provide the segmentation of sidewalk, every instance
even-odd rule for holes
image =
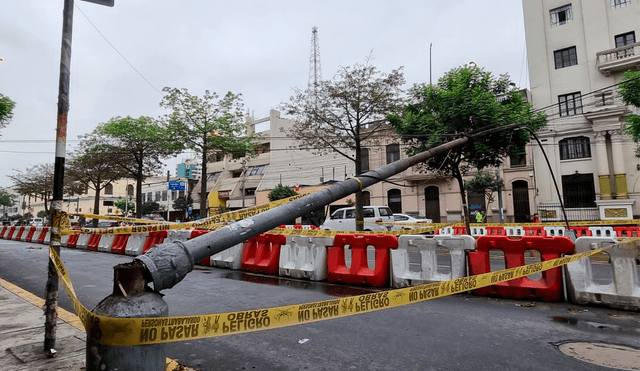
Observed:
[[[44,338],[44,326],[45,318],[41,308],[44,304],[44,300],[5,281],[0,280],[0,369],[9,371],[28,370],[46,370],[50,371],[59,370],[79,371],[85,369],[85,334],[76,316],[60,308],[57,326],[57,335],[56,342],[57,358],[46,358],[43,348]],[[72,325],[79,325],[80,329]]]
[[[56,337],[56,344],[57,358],[46,358],[43,348],[44,340],[44,324],[45,320],[43,310],[44,300],[0,278],[0,371],[56,371],[60,370],[71,371],[85,371],[85,332],[79,319],[76,315],[58,307],[58,319]],[[196,371],[179,364],[175,361],[168,358],[166,371]]]

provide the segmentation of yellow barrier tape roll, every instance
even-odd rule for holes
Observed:
[[[614,246],[624,247],[618,244],[569,256],[522,266],[440,282],[343,298],[278,307],[203,315],[149,318],[113,318],[95,315],[86,309],[77,299],[67,272],[56,251],[50,248],[50,255],[71,301],[85,327],[92,330],[92,336],[102,344],[112,346],[128,346],[163,343],[244,333],[314,322],[364,313],[416,303],[484,287],[501,282],[530,275],[565,265],[571,262],[601,253]],[[637,242],[638,238],[624,239],[621,243]]]

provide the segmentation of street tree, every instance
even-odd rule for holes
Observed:
[[[6,207],[10,207],[13,205],[14,199],[14,195],[10,194],[4,190],[0,190],[0,206],[4,206],[4,212],[3,210],[2,218],[6,217],[5,216]]]
[[[152,201],[146,201],[146,202],[142,204],[142,208],[141,210],[143,215],[153,214],[157,214],[161,211],[162,207],[158,202]]]
[[[15,106],[15,102],[14,102],[8,97],[0,93],[0,129],[6,127],[10,122],[13,117],[13,110]]]
[[[193,205],[193,200],[190,194],[188,196],[186,195],[177,197],[173,203],[173,208],[174,210],[178,210],[183,212],[187,212],[189,208]]]
[[[281,185],[283,184],[278,184],[274,189],[269,192],[268,196],[270,201],[274,201],[294,196],[298,194],[295,190],[290,187],[286,186]]]
[[[622,100],[625,104],[633,106],[637,109],[640,109],[640,71],[632,71],[630,70],[623,73],[623,77],[619,86],[619,92],[622,96]],[[635,142],[640,142],[640,115],[636,114],[628,114],[625,119],[625,122],[623,126],[623,131],[632,137]],[[640,156],[640,147],[638,147],[635,152]]]
[[[496,176],[494,176],[488,171],[481,170],[475,173],[473,178],[466,181],[465,183],[467,190],[472,192],[484,194],[489,204],[495,201],[496,192],[498,192],[502,189],[504,189],[504,183],[502,179]]]
[[[292,130],[287,135],[297,141],[293,148],[309,150],[318,155],[336,153],[354,162],[356,175],[362,174],[362,154],[367,145],[372,145],[379,142],[380,138],[388,136],[389,127],[386,115],[397,110],[401,105],[401,87],[405,82],[404,75],[401,67],[387,74],[380,71],[374,66],[369,64],[370,57],[365,64],[357,64],[352,67],[341,67],[332,79],[319,82],[317,86],[311,87],[304,91],[296,88],[288,103],[282,103],[283,111],[295,120]],[[356,229],[362,231],[363,212],[364,200],[360,189],[356,194]]]
[[[440,78],[436,85],[424,84],[414,86],[410,91],[410,102],[400,111],[388,116],[396,132],[400,134],[407,145],[407,152],[410,156],[472,133],[517,123],[535,132],[546,125],[546,116],[543,112],[535,113],[531,104],[525,102],[506,74],[497,77],[479,67],[467,65],[453,69]],[[464,188],[463,175],[475,168],[480,171],[486,167],[496,167],[507,155],[520,153],[530,139],[528,130],[505,130],[478,137],[473,137],[466,145],[451,150],[444,154],[432,157],[423,164],[422,170],[431,172],[436,176],[451,176],[457,180],[464,209],[465,222],[469,227],[469,213]]]
[[[165,118],[165,122],[170,130],[175,141],[186,148],[193,150],[199,155],[201,160],[202,176],[199,199],[201,217],[207,217],[207,192],[206,185],[208,156],[213,154],[222,156],[233,153],[234,158],[240,158],[254,153],[256,147],[259,143],[255,141],[259,136],[253,132],[248,131],[246,120],[243,113],[243,103],[240,95],[228,92],[221,100],[215,92],[211,93],[206,89],[204,96],[191,95],[186,88],[181,89],[166,87],[162,90],[166,93],[159,105],[172,111]]]
[[[136,215],[139,219],[142,215],[142,184],[147,177],[160,172],[163,168],[162,161],[180,152],[184,148],[173,139],[169,130],[160,122],[150,117],[142,116],[138,118],[126,117],[114,117],[107,122],[101,124],[94,130],[93,134],[105,137],[110,148],[111,155],[126,172],[136,180]]]
[[[68,181],[74,183],[84,189],[91,189],[95,191],[93,214],[99,215],[100,211],[100,195],[103,190],[114,182],[127,176],[128,174],[120,164],[119,158],[113,157],[112,148],[108,143],[106,138],[98,135],[89,134],[80,137],[80,142],[71,154],[70,159],[66,167],[66,174]],[[98,219],[93,218],[95,228],[97,227]]]
[[[17,173],[8,177],[13,181],[16,192],[21,195],[37,198],[41,198],[44,202],[45,209],[48,213],[48,203],[45,201],[51,198],[53,190],[54,168],[53,163],[49,163],[45,164],[38,164],[27,168],[24,172],[16,169]]]
[[[135,214],[135,203],[128,200],[124,197],[118,197],[114,202],[114,206],[120,210],[123,216],[127,217],[131,214]]]

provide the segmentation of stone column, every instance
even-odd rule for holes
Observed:
[[[613,162],[613,171],[615,175],[615,180],[617,195],[617,199],[625,199],[629,198],[627,186],[626,171],[626,159],[624,158],[623,147],[624,136],[620,130],[609,131],[611,142]]]
[[[612,199],[612,191],[610,181],[608,159],[606,144],[606,131],[594,132],[595,146],[595,151],[594,155],[597,165],[597,173],[600,189],[600,199],[605,200]]]

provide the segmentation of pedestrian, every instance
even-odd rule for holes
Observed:
[[[537,213],[534,213],[532,217],[532,223],[540,223],[540,220]]]
[[[484,214],[483,216],[482,211],[478,211],[476,215],[476,223],[482,223],[484,219]]]

